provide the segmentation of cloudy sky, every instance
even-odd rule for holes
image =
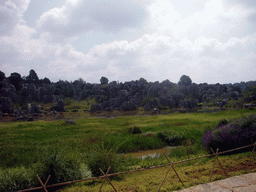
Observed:
[[[30,69],[34,69],[40,78],[48,77],[52,81],[64,80],[73,81],[82,77],[86,82],[99,83],[101,76],[105,76],[111,81],[117,81],[122,82],[136,80],[142,77],[152,82],[161,81],[168,79],[172,82],[177,83],[183,74],[190,76],[194,83],[232,83],[244,81],[256,80],[256,0],[250,0],[108,0],[0,0],[0,70],[4,72],[7,77],[13,72],[19,72],[23,77],[29,74]]]

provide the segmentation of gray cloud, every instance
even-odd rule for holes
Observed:
[[[233,4],[234,3],[243,5],[243,6],[251,8],[252,7],[256,7],[256,1],[254,0],[227,0],[228,2]]]

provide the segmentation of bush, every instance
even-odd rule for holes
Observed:
[[[0,170],[0,191],[15,191],[23,189],[27,189],[32,187],[35,186],[35,183],[38,183],[35,176],[36,174],[34,170],[23,167],[19,167],[15,168],[11,168],[3,170]]]
[[[246,117],[247,118],[236,119],[231,122],[227,124],[223,124],[214,128],[210,129],[210,130],[205,132],[205,134],[203,138],[203,148],[210,153],[211,153],[211,147],[215,152],[218,147],[220,151],[224,151],[236,148],[247,145],[252,144],[252,140],[255,141],[256,137],[256,118],[253,114],[252,116]]]
[[[107,143],[102,142],[101,144],[97,145],[91,146],[90,151],[89,153],[85,154],[86,164],[87,162],[88,167],[94,176],[98,177],[104,175],[100,172],[99,167],[105,174],[107,171],[109,166],[110,168],[111,166],[109,174],[111,173],[115,173],[121,171],[123,167],[122,168],[122,163],[123,159],[121,155],[117,154],[117,147],[115,146],[111,146]]]
[[[184,134],[185,133],[179,133],[172,130],[165,130],[161,132],[159,132],[157,133],[157,137],[159,138],[167,144],[173,146],[181,145],[183,141],[185,141],[187,139]]]
[[[165,146],[165,142],[164,142],[160,139],[156,137],[145,137],[141,135],[134,135],[127,139],[125,143],[121,144],[118,148],[118,152],[123,153],[130,152],[134,152],[142,150],[154,149],[161,148]]]
[[[48,149],[43,149],[43,152],[39,153],[43,155],[39,155],[40,160],[38,165],[38,169],[37,174],[43,179],[41,180],[46,180],[49,175],[51,175],[50,179],[48,183],[51,184],[80,179],[81,179],[83,174],[81,171],[81,164],[77,161],[68,159],[64,154],[64,150],[60,147],[60,143],[56,143],[51,145],[52,146]]]
[[[128,129],[128,132],[131,134],[141,134],[142,132],[139,127],[135,126],[133,127]]]
[[[217,127],[221,127],[220,126],[228,124],[228,121],[226,119],[222,119],[218,122]]]

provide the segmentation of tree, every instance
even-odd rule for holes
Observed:
[[[41,81],[45,84],[50,84],[52,82],[46,77]]]
[[[4,73],[1,71],[0,72],[0,81],[1,81],[6,78]]]
[[[140,83],[145,84],[147,83],[147,80],[146,79],[141,77],[139,80]]]
[[[20,90],[21,88],[21,84],[23,80],[21,77],[22,76],[18,73],[14,72],[15,73],[11,73],[11,74],[8,78],[11,84],[13,84],[17,90]]]
[[[189,76],[183,75],[182,75],[179,82],[178,81],[178,85],[180,85],[189,86],[192,82],[191,78]]]
[[[194,83],[192,84],[188,87],[188,91],[189,93],[192,97],[193,98],[198,98],[199,96],[199,88],[197,84]]]
[[[107,78],[102,76],[100,80],[100,81],[102,85],[107,84],[108,84],[108,79]]]
[[[31,69],[28,76],[27,75],[26,79],[28,82],[29,83],[37,83],[39,79],[36,73],[33,69]]]

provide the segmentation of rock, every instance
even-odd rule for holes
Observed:
[[[33,103],[29,103],[28,106],[28,113],[30,114],[37,113],[41,113],[40,109],[39,111],[39,106]]]
[[[58,114],[58,112],[54,110],[52,111],[50,111],[49,115],[54,115]]]
[[[90,113],[91,112],[95,112],[102,111],[102,106],[99,104],[93,104],[95,105],[91,105]]]
[[[33,117],[29,117],[28,116],[27,121],[33,121],[35,119]]]
[[[66,120],[66,123],[72,124],[76,124],[77,123],[73,120]]]
[[[4,112],[2,113],[7,113],[11,114],[13,111],[13,107],[11,101],[8,97],[2,97],[4,98],[0,98],[0,111]]]
[[[184,109],[179,109],[178,111],[181,113],[186,113],[186,110]]]
[[[54,110],[58,112],[64,112],[65,111],[64,107],[65,105],[63,100],[62,99],[58,100],[58,101],[57,105],[55,105],[50,108],[50,111],[53,111]]]
[[[19,116],[21,117],[17,117],[16,120],[26,120],[27,118],[27,116]]]
[[[154,115],[159,114],[162,112],[156,108],[155,107],[152,111],[153,116]]]
[[[56,99],[54,95],[44,95],[44,103],[57,103]]]

